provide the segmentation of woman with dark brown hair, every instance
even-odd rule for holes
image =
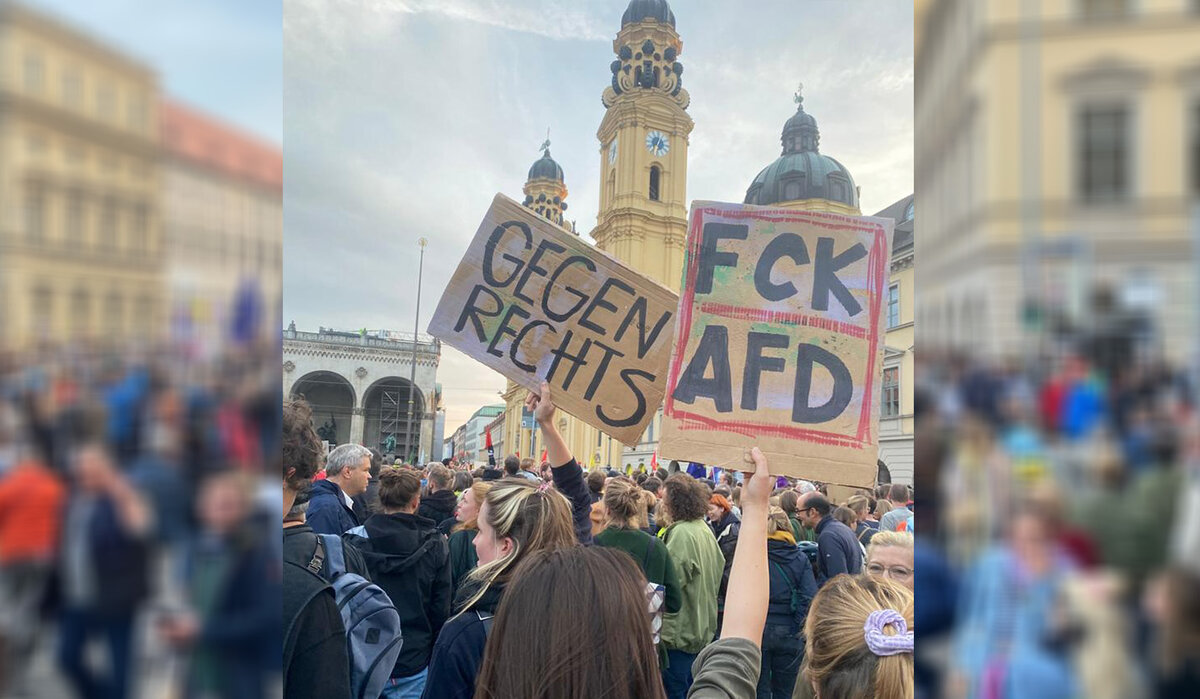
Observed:
[[[627,554],[601,546],[538,551],[527,556],[518,569],[498,609],[488,641],[474,695],[475,699],[587,699],[600,696],[616,699],[661,699],[665,696],[652,641],[645,589],[645,578]],[[581,610],[586,610],[586,617],[599,623],[581,623]]]

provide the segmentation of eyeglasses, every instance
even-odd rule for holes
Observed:
[[[886,577],[893,580],[904,581],[909,579],[913,573],[911,569],[901,566],[886,567],[878,563],[867,565],[867,573],[875,577]]]

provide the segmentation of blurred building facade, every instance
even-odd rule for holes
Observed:
[[[910,485],[914,483],[914,455],[915,327],[915,195],[909,195],[873,215],[895,220],[892,244],[889,280],[885,306],[885,343],[881,385],[879,443],[880,481],[889,480]]]
[[[260,337],[281,324],[282,198],[282,154],[279,148],[237,130],[195,110],[167,100],[160,107],[161,140],[163,148],[163,227],[167,253],[166,270],[171,325],[178,337],[210,347],[218,346],[235,331],[239,313],[253,315],[247,320]]]
[[[156,73],[148,66],[113,49],[49,15],[8,1],[0,3],[0,337],[17,348],[51,338],[95,339],[113,342],[135,337],[151,339],[161,332],[165,310],[165,248],[162,235],[158,119],[159,88]]]
[[[392,331],[343,332],[321,327],[317,333],[298,331],[292,323],[283,331],[283,396],[304,396],[311,406],[320,437],[333,444],[358,443],[407,461],[428,460],[434,452],[435,419],[441,400],[436,374],[441,354],[441,344],[437,339],[422,335]]]
[[[478,465],[487,464],[486,433],[489,425],[505,414],[506,406],[502,404],[484,406],[475,411],[470,419],[457,429],[453,438],[456,458],[461,462]],[[506,454],[497,445],[498,437],[502,437],[502,433],[493,433],[493,447],[498,465]]]
[[[1034,349],[1058,329],[1085,333],[1105,319],[1096,317],[1091,295],[1098,286],[1111,289],[1122,312],[1144,312],[1152,322],[1158,350],[1176,362],[1195,350],[1192,336],[1200,289],[1197,285],[1194,208],[1200,188],[1200,7],[1193,0],[1022,1],[918,0],[916,22],[916,186],[923,193],[922,270],[916,317],[930,343],[970,350],[992,358]]]

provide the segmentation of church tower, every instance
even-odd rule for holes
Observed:
[[[548,137],[541,147],[543,154],[530,168],[523,190],[525,196],[522,204],[549,221],[574,232],[573,224],[564,220],[564,213],[568,207],[566,200],[568,191],[565,185],[563,169],[550,155],[550,141]],[[536,428],[523,422],[523,408],[527,390],[509,379],[502,397],[506,403],[504,429],[504,454],[497,454],[498,463],[509,454],[519,454],[523,457],[540,458],[540,450]]]
[[[611,63],[611,82],[601,96],[607,110],[596,135],[600,141],[601,189],[597,225],[592,234],[597,246],[669,288],[679,290],[688,212],[686,185],[688,139],[694,125],[687,111],[690,96],[682,86],[683,65],[677,60],[683,46],[675,27],[675,17],[666,0],[631,0],[622,18],[622,25],[612,45],[617,58]]]

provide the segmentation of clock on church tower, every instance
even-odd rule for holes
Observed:
[[[613,44],[615,59],[611,65],[611,82],[601,96],[607,110],[597,133],[600,145],[601,187],[598,223],[592,234],[597,246],[670,288],[679,289],[688,206],[686,183],[688,137],[694,125],[687,111],[690,97],[683,87],[682,43],[675,25],[675,17],[666,0],[631,0]]]

